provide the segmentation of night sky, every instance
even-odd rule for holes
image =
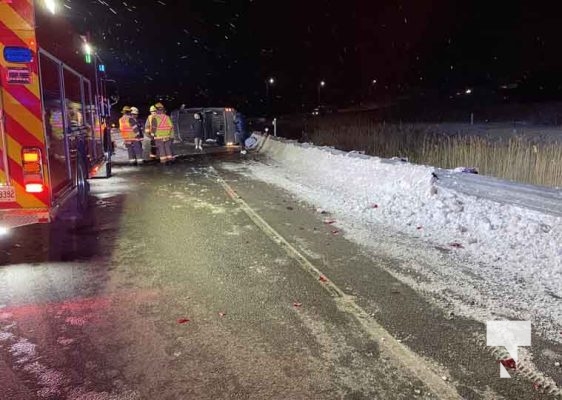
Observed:
[[[106,65],[109,77],[118,81],[119,94],[123,102],[144,106],[159,97],[172,107],[184,103],[190,106],[232,106],[251,112],[263,111],[265,102],[280,111],[301,111],[313,108],[318,102],[318,85],[321,80],[327,82],[320,95],[323,103],[341,106],[429,93],[446,98],[469,88],[481,92],[538,99],[562,99],[562,50],[560,44],[562,25],[561,6],[542,6],[540,1],[510,2],[437,0],[433,1],[291,0],[196,0],[170,1],[65,0],[63,14],[82,31],[87,30]],[[266,80],[275,77],[266,101]]]

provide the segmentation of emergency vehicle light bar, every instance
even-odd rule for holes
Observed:
[[[33,59],[33,53],[30,48],[23,47],[19,47],[9,46],[4,48],[3,53],[4,58],[7,62],[16,63],[30,63]]]

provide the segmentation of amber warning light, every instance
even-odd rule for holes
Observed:
[[[24,152],[23,157],[24,164],[25,163],[35,163],[39,162],[40,156],[38,152]]]

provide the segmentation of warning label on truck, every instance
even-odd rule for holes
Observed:
[[[23,68],[7,68],[7,75],[6,79],[7,83],[12,84],[31,84],[31,72],[29,68]]]

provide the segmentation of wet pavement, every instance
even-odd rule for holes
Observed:
[[[222,169],[221,162],[247,163],[236,152],[212,156],[206,154],[187,157],[171,166],[116,167],[110,180],[92,180],[91,213],[81,224],[66,222],[21,228],[1,240],[0,261],[0,399],[20,400],[47,399],[408,399],[420,398],[515,399],[550,399],[525,378],[499,379],[499,365],[481,344],[482,324],[447,315],[384,271],[399,261],[383,256],[372,256],[336,233],[310,205],[302,204],[278,189]]]

